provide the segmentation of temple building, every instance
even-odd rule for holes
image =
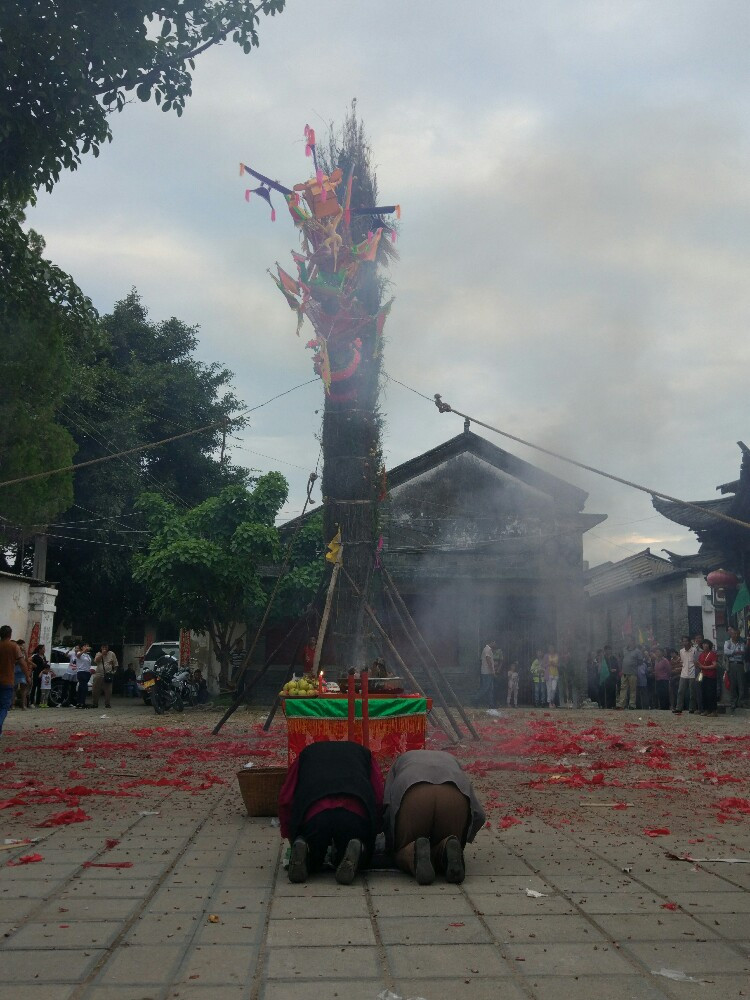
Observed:
[[[705,577],[720,568],[730,575],[727,586],[713,587],[713,597],[717,612],[717,638],[722,642],[727,625],[737,624],[746,636],[750,609],[750,595],[747,584],[750,572],[750,528],[728,522],[712,515],[719,513],[750,524],[750,449],[742,442],[738,442],[742,454],[739,478],[717,486],[720,498],[704,501],[696,501],[689,505],[653,498],[652,502],[655,509],[669,519],[694,531],[700,543],[697,555],[683,556],[667,552],[675,568],[701,572]]]

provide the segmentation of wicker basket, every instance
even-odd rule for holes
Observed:
[[[278,797],[287,774],[287,767],[251,768],[240,770],[237,774],[240,790],[247,812],[249,816],[273,817],[278,815]]]

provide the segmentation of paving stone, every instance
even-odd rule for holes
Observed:
[[[507,893],[497,894],[470,894],[471,901],[479,913],[486,915],[528,915],[573,913],[574,909],[571,903],[563,896],[551,896],[539,898],[532,898],[520,893],[514,894]]]
[[[268,981],[261,989],[260,1000],[376,1000],[377,996],[387,988],[382,980],[348,979],[304,981],[298,979],[293,982],[285,981]],[[417,996],[413,991],[408,996]],[[214,1000],[208,996],[205,1000]]]
[[[474,914],[472,908],[467,898],[460,891],[452,894],[441,894],[398,896],[382,896],[372,897],[372,901],[374,912],[378,918],[383,917],[441,916],[450,917],[460,920],[466,915]]]
[[[129,985],[138,986],[146,984],[170,984],[183,949],[176,946],[122,946],[110,959],[99,975],[96,985]]]
[[[277,948],[268,949],[266,960],[266,978],[270,980],[285,979],[289,980],[322,979],[333,980],[351,978],[353,973],[364,978],[377,979],[381,974],[377,949],[365,947],[300,947],[293,950]],[[296,997],[296,991],[289,995]]]
[[[520,943],[576,942],[588,942],[607,943],[608,937],[584,918],[574,915],[560,915],[546,914],[534,916],[485,915],[484,919],[495,937],[501,942],[509,942],[514,946]]]
[[[744,1000],[748,993],[747,976],[713,973],[696,973],[694,976],[699,982],[680,982],[672,981],[656,975],[654,979],[667,994],[677,1000],[736,1000]]]
[[[448,946],[458,944],[471,943],[476,944],[491,943],[492,939],[478,918],[473,915],[466,915],[455,921],[452,917],[383,917],[378,920],[378,926],[383,943],[387,945],[404,944],[443,944]]]
[[[180,1000],[246,1000],[249,994],[247,985],[243,984],[204,987],[192,984],[177,984],[170,987],[168,994],[169,1000],[176,998]]]
[[[139,899],[71,898],[50,902],[35,914],[35,919],[41,921],[63,923],[70,923],[81,920],[123,921],[138,909],[141,903]]]
[[[22,899],[12,899],[0,898],[0,912],[4,921],[9,921],[16,925],[40,906],[40,900]]]
[[[294,884],[289,882],[285,872],[280,873],[274,889],[274,896],[278,898],[289,896],[304,898],[310,898],[322,896],[363,895],[364,891],[364,884],[358,879],[350,886],[342,886],[335,882],[333,872],[314,876],[305,884]]]
[[[598,975],[585,975],[573,976],[551,975],[535,977],[530,980],[530,985],[537,1000],[559,1000],[564,997],[574,1000],[664,1000],[664,993],[653,983],[637,975],[618,976]],[[730,995],[726,995],[722,1000],[728,1000]]]
[[[634,941],[673,940],[681,939],[694,940],[704,938],[715,939],[719,934],[704,927],[689,915],[685,913],[661,910],[654,914],[596,914],[593,918],[600,927],[613,939],[619,942]]]
[[[191,912],[183,913],[144,914],[134,923],[124,939],[126,945],[177,945],[188,942],[194,936],[200,925],[199,915]]]
[[[242,887],[215,889],[206,905],[209,909],[220,911],[226,909],[234,910],[240,907],[247,908],[255,900],[259,898],[266,899],[270,896],[271,886],[263,888],[257,887],[246,888]]]
[[[292,947],[300,945],[330,946],[363,945],[375,946],[376,942],[369,918],[349,918],[343,921],[340,917],[326,918],[316,916],[289,920],[271,920],[269,925],[267,943],[269,947]]]
[[[690,974],[718,972],[728,973],[743,972],[750,974],[750,961],[747,956],[738,954],[732,946],[719,941],[681,941],[639,942],[633,941],[623,942],[623,947],[651,969],[666,968],[681,969]]]
[[[460,979],[416,980],[397,981],[394,989],[399,996],[410,998],[427,998],[427,1000],[527,1000],[528,994],[508,978],[504,978],[500,987],[491,979],[484,979],[468,976]],[[375,1000],[372,996],[366,1000]]]
[[[69,1000],[75,989],[74,985],[45,983],[42,995],[39,984],[31,986],[14,984],[10,985],[0,983],[0,1000]]]
[[[386,956],[394,978],[421,979],[455,977],[457,973],[464,978],[483,977],[505,977],[511,974],[508,966],[503,960],[498,950],[492,945],[470,945],[463,945],[458,949],[450,949],[440,945],[396,945],[386,946]]]
[[[51,983],[55,984],[76,983],[85,977],[103,955],[103,951],[81,949],[68,951],[20,950],[3,951],[0,967],[3,983]]]
[[[367,898],[362,894],[314,898],[314,910],[311,906],[310,899],[306,897],[299,899],[292,897],[274,898],[271,907],[271,921],[309,917],[312,911],[322,918],[348,918],[353,917],[368,918]]]
[[[187,912],[200,912],[207,908],[210,893],[199,889],[189,889],[181,887],[163,887],[151,899],[147,905],[148,912],[169,912],[177,910]]]
[[[635,974],[637,970],[620,952],[615,946],[609,943],[536,943],[532,944],[515,942],[507,947],[508,954],[512,956],[520,972],[526,976],[555,974],[559,976],[582,975],[590,974],[625,975]]]
[[[83,995],[83,1000],[157,1000],[161,991],[161,987],[139,986],[95,986],[89,988]]]
[[[747,942],[750,938],[750,933],[748,927],[750,923],[747,918],[740,914],[713,912],[707,915],[695,914],[699,927],[709,932],[713,931],[721,937],[736,941]],[[705,936],[714,936],[709,933]]]
[[[258,949],[251,945],[200,945],[195,947],[183,962],[174,979],[174,983],[200,982],[201,985],[240,985],[248,982],[257,961]]]
[[[213,945],[233,945],[260,946],[265,924],[265,916],[260,914],[248,914],[244,915],[222,914],[221,923],[210,923],[206,921],[202,927],[195,935],[194,944],[198,946]]]
[[[702,913],[724,912],[742,914],[750,914],[750,893],[744,892],[715,892],[690,893],[682,891],[682,885],[670,898],[678,903],[688,912]]]
[[[62,919],[65,915],[61,915],[61,919],[54,922],[37,922],[27,923],[9,938],[3,941],[2,950],[33,949],[74,949],[79,950],[83,947],[107,948],[117,936],[121,929],[121,923],[100,921],[93,922],[79,921],[69,923]]]
[[[582,910],[593,915],[601,914],[636,913],[663,913],[661,906],[665,900],[660,897],[649,895],[640,896],[633,893],[616,894],[612,893],[590,893],[584,894],[570,893],[570,899]]]
[[[145,897],[153,888],[153,882],[149,879],[118,879],[92,878],[87,877],[72,881],[69,886],[61,895],[60,899],[67,899],[81,897],[113,899],[138,898]],[[49,886],[45,895],[50,894]]]
[[[34,880],[27,878],[20,881],[7,883],[0,888],[0,910],[4,915],[6,905],[17,900],[42,900],[59,891],[66,883],[65,879]]]

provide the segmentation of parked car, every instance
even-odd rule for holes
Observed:
[[[179,660],[180,645],[179,640],[153,641],[146,651],[141,661],[141,670],[136,679],[138,693],[143,699],[145,705],[151,705],[150,694],[142,687],[143,672],[147,670],[153,671],[156,661],[164,656],[172,656]]]

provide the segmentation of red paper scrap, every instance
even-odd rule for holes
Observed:
[[[7,866],[17,866],[40,862],[44,860],[42,855],[38,853],[26,855],[12,861],[8,861]]]
[[[87,821],[92,818],[80,808],[64,810],[49,817],[36,826],[41,828],[58,826]]]
[[[675,911],[679,909],[679,904],[675,902],[666,902],[668,903],[661,904],[661,908],[666,910]]]
[[[654,837],[665,836],[670,835],[671,831],[667,828],[645,828],[643,832],[646,836],[650,837]]]

